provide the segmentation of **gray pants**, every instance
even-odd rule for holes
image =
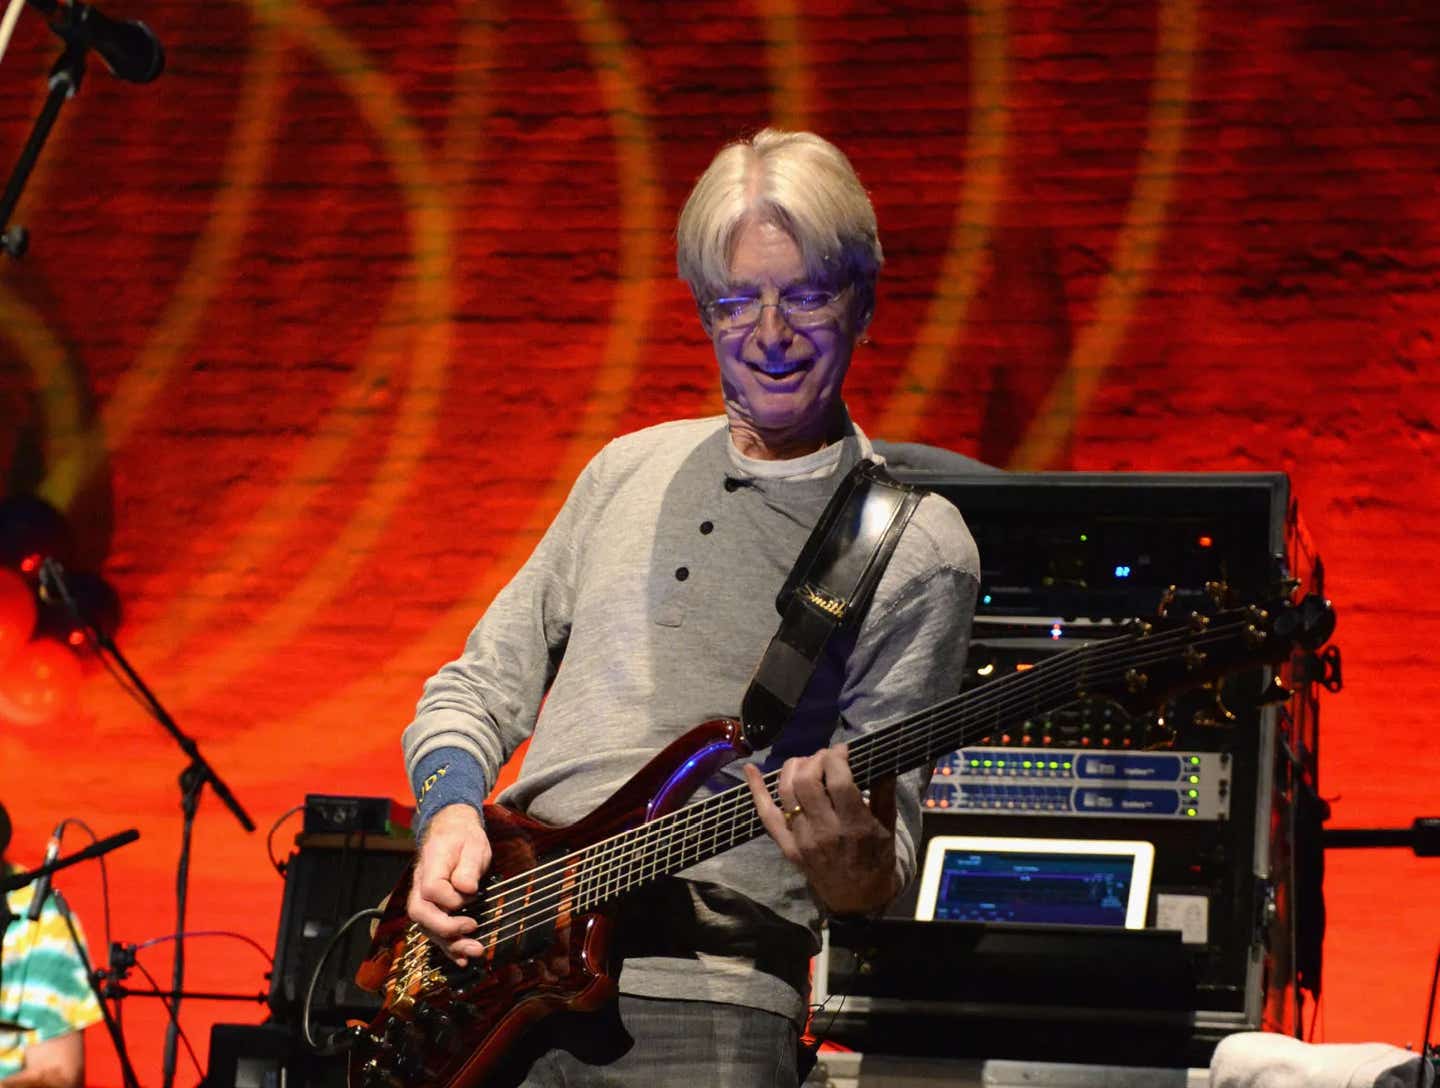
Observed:
[[[617,1012],[552,1017],[543,1051],[530,1063],[522,1088],[750,1088],[797,1088],[797,1032],[790,1020],[772,1013],[717,1003],[640,998],[621,995]]]

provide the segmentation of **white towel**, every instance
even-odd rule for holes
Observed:
[[[1244,1032],[1226,1037],[1216,1048],[1210,1066],[1210,1088],[1417,1088],[1417,1066],[1422,1060],[1419,1054],[1384,1043],[1344,1044],[1309,1044],[1288,1036],[1265,1032]],[[1434,1085],[1434,1070],[1427,1066],[1423,1085]]]

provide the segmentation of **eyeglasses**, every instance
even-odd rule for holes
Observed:
[[[723,296],[707,303],[704,308],[713,326],[720,332],[736,332],[749,329],[756,325],[766,307],[775,307],[793,329],[820,327],[834,318],[839,300],[848,287],[839,291],[806,288],[787,292],[774,302],[762,302],[760,296],[748,295]]]

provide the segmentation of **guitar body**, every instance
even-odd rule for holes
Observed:
[[[551,827],[499,805],[485,805],[483,815],[494,858],[474,909],[482,927],[474,936],[487,946],[483,960],[460,969],[443,956],[405,914],[412,874],[408,869],[389,899],[374,934],[371,953],[356,975],[361,986],[384,994],[382,1009],[358,1037],[350,1055],[350,1088],[417,1087],[466,1088],[483,1085],[501,1058],[534,1023],[559,1010],[591,1012],[611,999],[616,989],[609,961],[610,921],[603,912],[574,910],[576,900],[595,898],[595,889],[581,888],[571,866],[550,859],[567,858],[675,810],[719,767],[749,753],[737,721],[721,719],[696,727],[661,752],[601,806],[568,828]],[[512,920],[486,930],[486,918]]]

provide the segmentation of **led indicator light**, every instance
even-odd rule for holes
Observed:
[[[1194,798],[1198,798],[1198,790],[1191,789],[1187,791],[1189,797]]]
[[[1114,568],[1114,576],[1118,579],[1124,579],[1129,577],[1133,571],[1130,565],[1116,565]]]
[[[1188,808],[1186,811],[1186,815],[1192,817],[1197,815],[1197,810],[1194,808]]]
[[[1022,762],[1022,767],[1028,769],[1032,767],[1033,765],[1032,761],[1027,760]]]
[[[1081,533],[1079,537],[1081,542],[1088,542],[1089,536],[1085,533]]]
[[[982,599],[982,603],[987,605],[992,603],[993,597],[989,593],[983,595]]]
[[[1213,545],[1213,537],[1203,534],[1197,537],[1197,543],[1200,548],[1207,549]]]
[[[1198,765],[1201,761],[1200,756],[1190,756],[1190,763],[1193,765]]]
[[[991,767],[993,765],[993,761],[988,759],[983,761],[983,766],[987,767]]]
[[[1195,784],[1199,782],[1199,775],[1190,775],[1188,779],[1189,783]]]
[[[1063,769],[1071,769],[1072,765],[1071,762],[1067,761],[1063,763]]]

